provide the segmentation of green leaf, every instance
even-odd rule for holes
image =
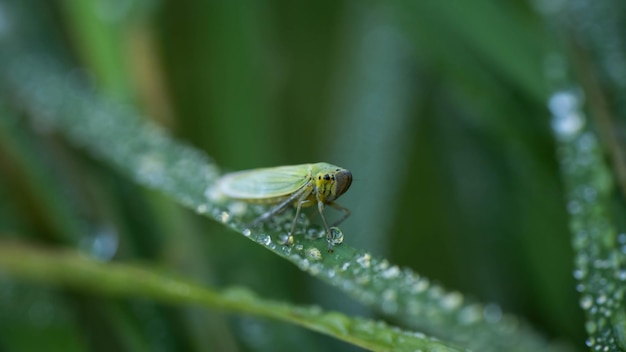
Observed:
[[[381,322],[358,318],[351,318],[336,312],[325,312],[317,307],[300,307],[278,302],[261,299],[248,290],[241,288],[230,288],[218,291],[196,285],[176,276],[160,273],[155,270],[127,264],[100,262],[73,251],[45,250],[21,244],[3,241],[0,245],[0,273],[16,279],[56,285],[62,287],[69,287],[102,295],[149,298],[157,301],[175,304],[193,304],[206,308],[219,309],[280,320],[298,325],[354,344],[375,351],[414,351],[419,349],[433,351],[461,351],[461,350],[421,334],[404,331]]]
[[[611,199],[614,189],[612,176],[604,160],[604,156],[596,135],[589,130],[581,96],[574,91],[559,91],[554,94],[550,101],[555,135],[559,142],[559,156],[562,175],[566,188],[566,205],[570,215],[570,229],[572,233],[572,245],[576,254],[574,276],[578,281],[577,290],[580,294],[580,307],[584,310],[587,320],[585,326],[589,337],[585,343],[594,350],[619,351],[626,343],[623,332],[624,292],[624,283],[626,279],[626,257],[622,249],[626,244],[626,233],[618,236],[611,213]]]

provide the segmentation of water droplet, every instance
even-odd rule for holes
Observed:
[[[305,238],[310,239],[317,239],[326,236],[326,232],[320,226],[316,225],[313,225],[307,228],[305,235]]]
[[[585,272],[581,269],[576,269],[578,270],[574,270],[573,275],[575,279],[580,280],[584,278],[585,276]]]
[[[223,193],[219,191],[218,187],[212,184],[208,186],[205,190],[204,195],[207,199],[214,203],[218,203],[223,202],[226,198],[226,197]]]
[[[305,249],[305,253],[306,257],[312,260],[316,260],[315,261],[322,259],[322,254],[320,250],[314,247],[313,247]]]
[[[371,263],[371,255],[368,253],[364,253],[356,259],[356,261],[361,267],[365,269],[370,267]]]
[[[207,212],[207,205],[205,204],[201,204],[196,207],[196,212],[199,214],[203,214]]]
[[[469,325],[473,324],[477,322],[481,319],[482,315],[482,310],[480,306],[476,304],[473,304],[462,308],[458,315],[459,324],[464,325]]]
[[[392,279],[398,277],[400,273],[400,269],[396,266],[391,266],[391,267],[381,273],[381,276],[386,279]]]
[[[330,227],[331,235],[328,241],[330,247],[341,244],[343,242],[344,236],[342,231],[337,227]]]
[[[323,325],[331,329],[335,332],[342,335],[348,333],[350,324],[349,319],[345,316],[339,313],[330,312],[323,315],[322,319],[323,321]]]
[[[308,271],[313,275],[316,276],[320,274],[321,271],[322,273],[323,266],[319,264],[317,265],[312,263],[309,267]]]
[[[381,270],[386,270],[389,266],[390,265],[388,260],[384,259],[378,264],[377,270],[383,271]]]
[[[248,205],[247,203],[238,201],[235,201],[228,204],[228,211],[234,216],[241,216],[247,211]]]
[[[573,215],[579,214],[582,210],[582,206],[581,205],[578,201],[572,200],[567,203],[567,209],[570,214]]]
[[[95,229],[95,231],[89,236],[85,237],[80,240],[79,246],[81,250],[98,259],[106,261],[111,259],[117,251],[119,243],[119,237],[117,231],[111,226],[105,225]]]
[[[463,296],[461,293],[457,292],[451,292],[442,297],[441,301],[441,305],[443,309],[448,310],[452,310],[456,309],[462,304],[463,300]]]
[[[397,294],[395,290],[391,289],[387,289],[382,293],[382,297],[383,301],[381,307],[384,312],[388,314],[395,314],[398,308],[397,298]]]
[[[586,186],[588,187],[584,187],[583,192],[583,198],[588,202],[592,202],[596,200],[597,192],[593,187],[592,187]]]
[[[252,233],[250,229],[248,228],[247,228],[243,230],[242,233],[245,237],[249,237],[251,234]]]
[[[308,259],[302,259],[297,262],[299,268],[304,271],[308,270],[310,267],[310,263]]]
[[[281,234],[280,236],[279,243],[283,245],[290,246],[292,246],[294,243],[294,237],[288,234]]]
[[[271,238],[270,236],[266,234],[261,234],[263,235],[259,235],[257,239],[256,239],[258,243],[268,246],[271,242]]]
[[[488,323],[497,323],[501,320],[502,316],[502,311],[501,309],[498,305],[491,303],[485,306],[483,310],[483,315],[485,319]]]
[[[554,94],[549,98],[548,106],[553,115],[552,124],[552,128],[559,137],[567,139],[577,135],[582,129],[584,127],[585,121],[583,116],[579,110],[582,103],[581,94],[577,94],[572,91],[561,91]]]
[[[425,291],[429,286],[429,280],[425,278],[421,278],[423,279],[419,279],[411,288],[414,293],[420,293]]]
[[[139,156],[138,165],[137,165],[135,174],[138,180],[152,186],[159,186],[165,181],[165,164],[162,156],[155,153],[148,153]]]
[[[579,303],[582,309],[587,310],[591,308],[593,304],[593,297],[589,295],[585,295],[583,296],[582,296]]]
[[[230,214],[224,211],[223,211],[220,216],[220,221],[221,219],[222,223],[226,223],[230,218]]]

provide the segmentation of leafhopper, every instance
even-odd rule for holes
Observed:
[[[329,252],[336,238],[331,231],[331,227],[338,225],[350,215],[350,211],[334,201],[348,190],[352,181],[352,175],[349,170],[327,163],[321,162],[317,163],[254,169],[227,174],[218,180],[217,187],[220,193],[232,199],[258,204],[274,205],[271,209],[261,215],[251,223],[251,227],[267,220],[291,206],[296,207],[296,213],[289,236],[293,235],[296,226],[296,222],[302,208],[316,205],[326,231],[329,244]],[[330,226],[328,224],[323,212],[326,204],[343,212],[343,217]]]

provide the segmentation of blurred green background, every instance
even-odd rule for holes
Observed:
[[[572,258],[562,194],[546,103],[551,93],[550,54],[563,51],[560,33],[568,28],[548,21],[559,2],[432,1],[199,1],[113,0],[17,1],[0,0],[0,39],[7,50],[41,53],[75,67],[75,74],[88,81],[97,93],[136,107],[181,139],[208,153],[225,171],[323,161],[346,167],[355,175],[352,187],[338,202],[352,210],[352,216],[342,224],[346,244],[362,248],[484,302],[497,302],[503,310],[522,317],[551,339],[582,348],[585,336],[572,275]],[[44,134],[27,121],[28,112],[2,108],[0,119],[5,119],[0,140],[0,235],[77,248],[103,258],[154,263],[214,286],[244,285],[267,298],[320,306],[356,315],[378,316],[332,288],[222,226],[183,209],[156,192],[143,189],[56,134]],[[142,300],[120,300],[35,287],[4,279],[0,280],[0,351],[50,350],[265,351],[352,349],[348,345],[284,324],[214,312],[169,307]]]

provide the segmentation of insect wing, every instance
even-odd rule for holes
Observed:
[[[219,190],[229,197],[239,199],[260,200],[286,196],[293,193],[305,185],[310,180],[310,167],[307,163],[303,165],[285,166],[271,168],[267,168],[243,171],[225,175],[219,182]]]

